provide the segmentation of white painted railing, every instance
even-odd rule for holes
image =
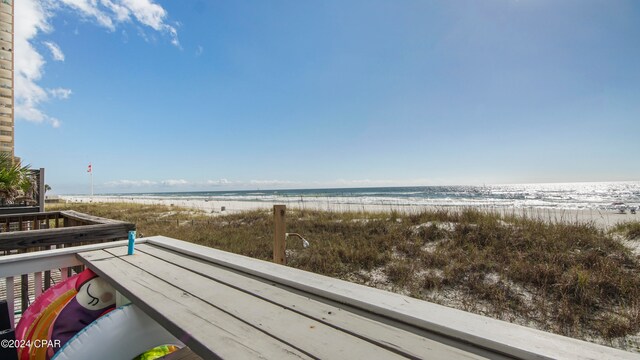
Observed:
[[[15,327],[16,314],[21,314],[24,310],[20,304],[16,307],[16,294],[15,289],[16,279],[26,275],[33,274],[34,284],[34,293],[35,297],[39,296],[43,290],[43,271],[60,270],[62,275],[62,280],[67,279],[68,269],[72,267],[82,265],[82,263],[76,258],[76,254],[81,252],[108,248],[127,245],[127,240],[87,245],[58,249],[11,255],[4,256],[0,256],[0,279],[4,279],[6,286],[6,298],[9,311],[14,310],[10,315],[11,327]],[[21,287],[20,292],[29,291],[25,287]],[[139,240],[135,243],[144,243],[146,240]],[[22,297],[19,293],[17,298]]]

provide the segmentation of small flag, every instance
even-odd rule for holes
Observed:
[[[90,163],[88,166],[87,172],[90,173],[92,172],[92,166]]]

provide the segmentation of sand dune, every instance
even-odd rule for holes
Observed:
[[[93,202],[118,203],[127,202],[141,204],[160,204],[170,206],[176,206],[200,210],[212,215],[220,215],[258,209],[271,209],[275,203],[266,201],[238,201],[228,200],[224,201],[182,198],[155,198],[131,196],[104,196],[60,196],[64,201],[73,202]],[[640,221],[640,214],[620,214],[613,210],[605,210],[591,209],[579,210],[540,208],[506,208],[476,207],[480,210],[498,212],[502,214],[524,216],[551,222],[592,223],[597,226],[606,229],[623,222],[632,221]],[[288,208],[347,212],[351,211],[382,212],[397,211],[407,213],[412,213],[427,210],[437,210],[460,211],[470,207],[450,206],[422,206],[400,205],[354,204],[343,204],[320,200],[304,200],[285,202]]]

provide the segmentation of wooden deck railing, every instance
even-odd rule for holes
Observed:
[[[37,297],[47,288],[43,282],[43,274],[49,273],[53,270],[61,272],[61,280],[66,279],[72,273],[72,269],[83,265],[76,257],[76,253],[80,251],[85,251],[93,249],[101,249],[119,246],[127,243],[126,239],[123,241],[118,241],[65,248],[61,248],[45,251],[16,254],[9,256],[4,256],[0,257],[0,279],[4,279],[5,283],[5,294],[8,305],[11,324],[15,327],[15,314],[21,314],[29,305],[23,301],[17,307],[15,301],[14,289],[16,282],[16,278],[24,279],[31,275],[34,280],[32,297]],[[27,293],[23,285],[21,293],[23,296]]]
[[[70,247],[126,239],[129,231],[134,230],[136,224],[93,216],[73,211],[60,211],[58,212],[47,212],[9,215],[0,215],[0,255],[7,255]],[[29,279],[27,275],[21,275],[21,297],[22,308],[26,308],[29,303]],[[48,289],[51,285],[51,273],[48,268],[44,275],[44,282],[43,286],[35,285],[39,289]],[[61,275],[65,277],[71,275],[71,270],[69,269]],[[33,281],[37,282],[39,278],[35,277]]]
[[[7,253],[22,250],[32,250],[55,245],[67,246],[109,241],[128,238],[128,231],[135,230],[135,225],[131,223],[88,215],[73,211],[61,211],[10,215],[0,215],[0,251]]]

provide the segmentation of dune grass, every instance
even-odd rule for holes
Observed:
[[[393,213],[343,213],[300,210],[287,211],[287,230],[301,234],[312,243],[310,248],[303,249],[298,239],[288,239],[288,266],[394,291],[427,300],[573,337],[602,342],[637,334],[640,330],[640,258],[610,234],[590,224],[550,222],[470,210],[460,212],[430,211],[412,215]],[[140,235],[163,235],[265,260],[272,259],[273,221],[270,211],[254,211],[217,217],[173,207],[126,204],[67,204],[55,206],[57,210],[67,208],[99,216],[135,222]],[[639,223],[631,223],[614,230],[637,238]],[[614,346],[625,347],[624,342],[617,342]]]
[[[639,239],[640,241],[640,222],[637,221],[633,222],[627,222],[619,224],[614,228],[613,232],[621,234],[626,237],[626,239],[630,240]]]

